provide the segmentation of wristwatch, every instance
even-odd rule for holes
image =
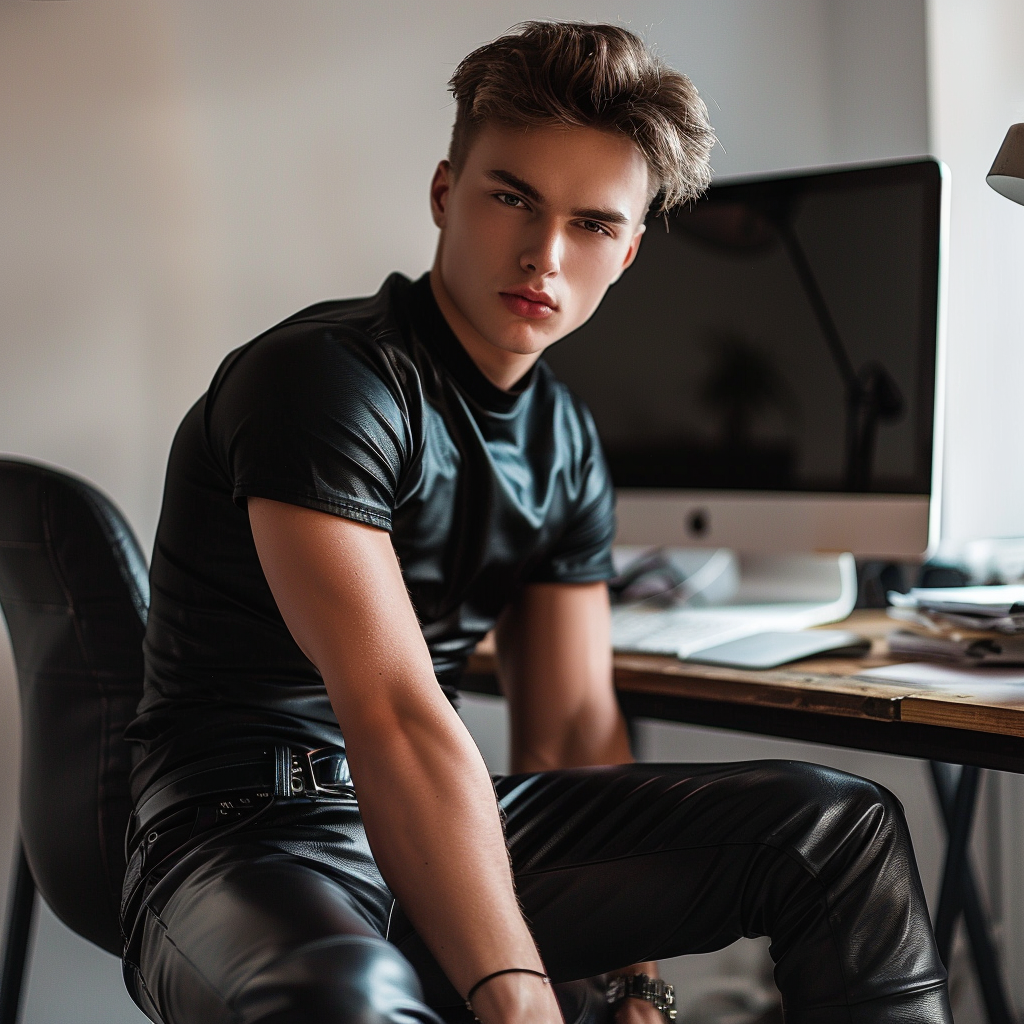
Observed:
[[[644,973],[630,975],[619,975],[612,978],[609,984],[606,995],[607,1003],[614,1007],[626,998],[637,998],[648,1002],[663,1014],[668,1021],[674,1021],[677,1015],[674,986],[658,978],[652,979]]]

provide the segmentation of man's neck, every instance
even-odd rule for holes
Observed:
[[[508,351],[491,344],[478,332],[461,312],[446,289],[437,261],[430,271],[430,283],[434,297],[443,316],[463,348],[483,375],[500,390],[509,391],[530,370],[539,357],[539,353],[523,354]]]

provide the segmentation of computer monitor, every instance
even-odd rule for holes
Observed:
[[[920,160],[737,180],[713,185],[706,197],[665,217],[651,216],[636,262],[611,289],[594,318],[544,355],[555,372],[592,410],[618,490],[619,543],[730,548],[750,553],[849,551],[864,557],[917,558],[937,539],[940,488],[945,170],[936,160]]]

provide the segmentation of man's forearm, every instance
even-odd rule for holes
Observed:
[[[633,759],[625,721],[617,705],[613,702],[598,709],[584,708],[577,715],[563,717],[558,721],[559,728],[539,732],[535,729],[513,727],[510,748],[511,771],[515,772],[540,771],[571,767],[587,767],[603,765],[632,763]]]
[[[627,763],[632,760],[626,729],[612,685],[612,667],[609,600],[605,583],[587,584],[536,584],[524,589],[517,602],[503,612],[496,631],[500,679],[509,702],[511,725],[511,759],[513,772]]]
[[[511,712],[511,767],[514,772],[632,763],[627,727],[613,689],[609,607],[606,589],[601,585],[573,587],[533,587],[503,616],[497,635],[502,680]],[[663,1024],[661,1014],[649,1004],[628,998],[616,1012],[616,1024]],[[657,963],[645,962],[622,968],[619,973],[657,975]]]
[[[356,739],[348,741],[350,764],[367,833],[376,861],[401,905],[457,989],[463,994],[483,976],[510,966],[542,970],[541,960],[517,904],[492,784],[476,747],[444,698],[442,706],[417,711],[375,728],[356,730]],[[558,1021],[558,1012],[548,989],[535,978],[520,975],[491,983],[538,1002],[528,1013],[537,1021]],[[482,993],[483,1005],[498,992]],[[521,1014],[515,1012],[500,1019],[517,1019]],[[475,999],[478,1015],[485,1013]]]
[[[385,532],[322,513],[255,498],[248,510],[260,562],[286,625],[300,648],[321,673],[344,737],[367,836],[381,872],[454,986],[463,994],[483,976],[507,967],[541,968],[540,958],[517,905],[494,793],[485,767],[473,741],[441,691],[390,540]],[[556,1024],[561,1018],[549,988],[530,975],[505,975],[486,985],[474,1002],[478,1017],[490,1024]]]

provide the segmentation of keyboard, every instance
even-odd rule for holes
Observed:
[[[655,608],[625,605],[612,608],[612,642],[615,650],[625,653],[642,653],[666,655],[684,659],[704,649],[762,632],[799,630],[836,620],[835,607],[833,603],[784,603],[776,604],[695,608]]]

